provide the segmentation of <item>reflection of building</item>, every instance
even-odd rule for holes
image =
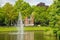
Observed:
[[[32,15],[30,18],[26,17],[24,21],[24,25],[27,26],[33,26],[34,24],[34,17]]]
[[[40,2],[40,3],[36,5],[38,6],[45,6],[47,8],[49,7],[46,5],[44,4],[46,3]]]

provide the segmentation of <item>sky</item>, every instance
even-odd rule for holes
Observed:
[[[41,2],[43,2],[47,5],[51,5],[53,2],[53,0],[24,0],[29,3],[31,4],[29,5],[35,5]]]
[[[53,2],[53,0],[24,0],[24,1],[29,3],[31,5],[35,5],[41,2],[43,2],[47,5],[51,5]],[[8,2],[14,5],[16,0],[0,0],[0,4],[3,6],[6,2]]]

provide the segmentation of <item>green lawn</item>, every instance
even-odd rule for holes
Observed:
[[[27,31],[34,31],[45,30],[46,31],[57,30],[57,28],[45,27],[24,27],[24,30]],[[15,27],[0,27],[0,32],[5,31],[9,31],[7,32],[12,31],[17,31],[17,28]]]

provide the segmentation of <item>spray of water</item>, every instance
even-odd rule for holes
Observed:
[[[21,13],[19,13],[17,25],[17,27],[16,27],[18,31],[16,32],[18,33],[12,32],[14,33],[8,33],[11,35],[17,35],[17,39],[15,40],[24,40],[24,28],[22,18]],[[12,37],[12,39],[13,39],[13,38]]]
[[[20,35],[17,36],[17,40],[24,40],[23,36],[24,38],[24,28],[23,30],[24,26],[23,25],[21,13],[19,13],[18,19],[19,17],[17,25],[18,33]]]

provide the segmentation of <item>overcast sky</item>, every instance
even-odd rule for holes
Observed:
[[[47,5],[50,5],[54,2],[51,0],[23,0],[29,3],[31,5],[35,5],[39,3],[39,2],[43,2]],[[14,4],[16,0],[0,0],[0,4],[3,5],[7,2],[12,3],[10,4]]]

